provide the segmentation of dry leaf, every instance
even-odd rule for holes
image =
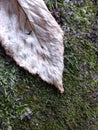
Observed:
[[[12,57],[16,62],[17,64],[33,74],[37,74],[45,81],[51,84],[52,84],[59,89],[62,94],[64,90],[62,83],[63,63],[63,53],[64,49],[63,44],[63,32],[49,11],[46,6],[43,0],[0,0],[0,42],[6,51],[6,53]]]

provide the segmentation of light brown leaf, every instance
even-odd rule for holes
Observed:
[[[63,32],[47,8],[43,0],[0,0],[0,40],[2,45],[5,49],[7,54],[11,56],[15,60],[18,65],[22,67],[26,70],[33,74],[37,74],[45,81],[51,84],[52,84],[59,89],[62,94],[64,90],[62,83],[63,63],[63,53],[64,49],[63,44]]]

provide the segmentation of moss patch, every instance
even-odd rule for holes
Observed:
[[[77,3],[73,4],[69,3],[64,4],[64,1],[61,2],[56,0],[53,4],[51,0],[51,3],[47,3],[51,11],[54,15],[55,9],[59,12],[59,17],[57,20],[62,26],[65,32],[64,43],[65,48],[64,59],[64,70],[63,79],[65,90],[65,94],[59,94],[57,90],[53,87],[45,83],[41,80],[35,76],[33,76],[16,65],[12,59],[5,54],[4,50],[0,46],[0,128],[3,130],[97,130],[98,128],[98,46],[94,41],[93,43],[92,37],[88,38],[88,37],[93,31],[93,25],[96,25],[97,19],[96,15],[97,11],[97,6],[91,3],[92,4],[85,3],[81,5]],[[25,112],[26,112],[26,108],[30,108],[32,114],[28,116],[24,116]],[[57,4],[54,6],[55,2]],[[50,7],[52,4],[52,8]]]

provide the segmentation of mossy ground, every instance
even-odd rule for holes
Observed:
[[[64,53],[64,68],[63,79],[65,90],[65,94],[60,94],[54,87],[49,85],[41,80],[37,77],[30,74],[22,69],[23,68],[18,67],[12,59],[6,55],[2,47],[0,45],[0,130],[97,130],[98,128],[98,43],[92,39],[91,35],[92,33],[96,34],[97,29],[93,30],[93,26],[97,26],[97,15],[96,17],[97,9],[97,5],[92,4],[88,2],[81,5],[77,3],[73,5],[74,4],[68,3],[64,4],[62,0],[62,5],[59,1],[59,4],[55,6],[51,3],[47,3],[49,7],[54,15],[56,10],[59,16],[57,20],[62,26],[65,32],[64,43],[65,50]],[[32,114],[24,117],[25,112],[26,108],[30,108]]]

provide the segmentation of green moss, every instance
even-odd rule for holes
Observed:
[[[78,24],[76,17],[78,15],[81,17],[86,17],[87,21],[89,20],[91,26],[93,22],[93,18],[96,20],[95,16],[97,10],[95,5],[91,6],[85,5],[73,7],[73,5],[65,4],[64,7],[68,10],[72,9],[74,13],[72,17],[68,16],[68,12],[62,12],[60,9],[61,21],[65,22],[71,31],[65,31],[65,37],[67,38],[67,42],[64,42],[65,51],[64,52],[64,67],[63,80],[65,88],[65,94],[60,94],[54,87],[49,85],[41,80],[37,77],[33,76],[16,65],[13,60],[9,57],[5,55],[4,51],[0,46],[0,126],[2,130],[16,130],[20,129],[27,130],[88,130],[86,129],[93,130],[98,130],[98,123],[97,119],[98,115],[98,101],[97,97],[98,89],[98,63],[97,65],[98,59],[98,46],[90,40],[84,37],[84,34],[91,33],[92,27],[88,25],[88,22],[84,22],[82,18],[80,20]],[[24,117],[25,112],[27,107],[31,108],[32,114],[30,119]],[[85,7],[88,10],[93,10],[89,15],[84,11]],[[77,32],[80,35],[77,38]],[[81,28],[78,28],[79,23]],[[81,8],[83,13],[81,15]],[[61,8],[61,5],[58,7]]]

